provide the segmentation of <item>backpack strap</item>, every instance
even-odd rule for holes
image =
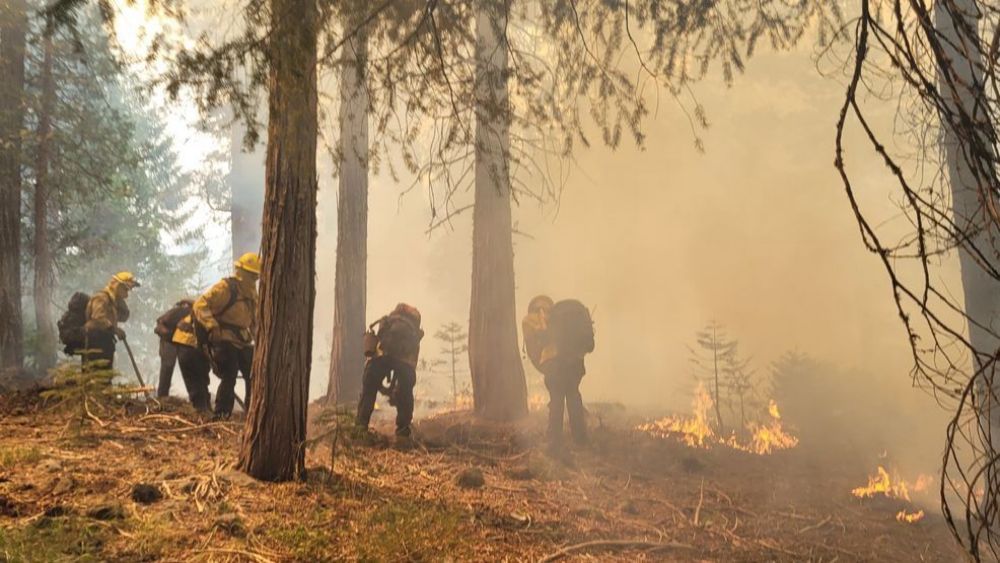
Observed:
[[[238,299],[238,281],[231,277],[224,278],[227,285],[227,289],[229,293],[229,298],[226,304],[215,316],[221,316],[223,315],[234,306]]]

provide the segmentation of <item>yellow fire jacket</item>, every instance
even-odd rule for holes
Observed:
[[[221,329],[221,340],[242,348],[253,345],[253,334],[256,324],[255,314],[258,296],[255,283],[237,280],[233,281],[222,279],[194,302],[193,311],[196,318],[210,333],[217,329]],[[236,295],[232,305],[227,308],[232,298],[230,284],[236,289]]]
[[[192,315],[190,314],[181,319],[176,326],[172,339],[173,343],[186,346],[193,348],[197,348],[197,339],[194,331]]]
[[[125,300],[116,300],[113,290],[109,287],[105,287],[90,298],[86,310],[86,316],[85,329],[111,331],[117,328],[119,322],[126,322],[130,313]]]

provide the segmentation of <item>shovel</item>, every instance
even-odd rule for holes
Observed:
[[[136,376],[141,386],[145,389],[146,385],[141,375],[132,351],[130,346],[127,341],[127,339],[123,337],[121,340],[125,346],[133,368]],[[144,392],[148,398],[149,392],[148,390]]]

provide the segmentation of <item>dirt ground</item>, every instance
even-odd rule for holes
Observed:
[[[851,488],[865,483],[865,470],[821,460],[796,448],[765,457],[731,450],[698,450],[636,433],[624,414],[592,416],[592,446],[574,451],[571,459],[553,460],[540,447],[544,416],[538,412],[519,425],[501,426],[476,422],[466,413],[447,413],[418,422],[416,446],[396,448],[388,438],[363,444],[340,432],[326,437],[307,452],[308,478],[303,482],[279,484],[259,483],[234,470],[241,424],[202,421],[180,402],[158,405],[137,403],[58,414],[42,408],[35,396],[0,395],[0,561],[544,561],[963,561],[942,519],[933,512],[916,524],[897,523],[895,501],[859,501],[850,495]]]

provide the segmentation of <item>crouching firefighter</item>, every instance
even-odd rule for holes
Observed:
[[[205,413],[211,412],[209,385],[209,376],[211,369],[211,365],[205,350],[199,345],[195,332],[193,316],[193,311],[178,322],[172,336],[172,343],[176,351],[177,360],[185,387],[192,405],[198,412]]]
[[[178,359],[178,346],[172,341],[177,327],[182,320],[190,316],[193,304],[193,299],[182,299],[176,303],[166,312],[157,319],[154,332],[159,338],[159,347],[160,367],[159,378],[157,386],[157,398],[163,398],[169,396],[173,375]]]
[[[246,253],[236,261],[234,275],[219,281],[194,302],[193,309],[193,326],[198,347],[202,349],[212,368],[220,380],[215,403],[214,414],[219,418],[229,418],[234,407],[236,379],[241,372],[245,380],[246,405],[249,401],[254,341],[253,336],[256,325],[255,315],[258,297],[256,286],[261,269],[260,257],[255,253]],[[203,396],[199,387],[198,396],[207,398],[207,381],[205,381]]]
[[[563,448],[563,424],[564,412],[568,415],[571,434],[575,443],[582,445],[588,441],[585,411],[579,386],[586,372],[584,357],[595,348],[593,323],[588,309],[577,300],[564,300],[553,304],[552,300],[546,296],[538,296],[530,302],[528,314],[522,322],[526,350],[533,364],[544,375],[544,382],[549,394],[548,442],[551,451],[558,452]]]
[[[367,430],[379,391],[388,396],[390,404],[397,409],[396,437],[409,438],[412,433],[411,426],[414,408],[414,391],[420,343],[424,333],[421,329],[421,315],[417,309],[401,302],[391,313],[372,324],[365,338],[365,354],[367,358],[362,383],[362,389],[357,412],[357,426]]]
[[[95,364],[103,368],[113,369],[117,340],[125,340],[126,334],[119,324],[127,321],[131,314],[126,301],[131,290],[141,285],[131,272],[120,272],[113,276],[105,288],[92,295],[87,303],[84,328],[85,341],[83,359],[83,366]]]

